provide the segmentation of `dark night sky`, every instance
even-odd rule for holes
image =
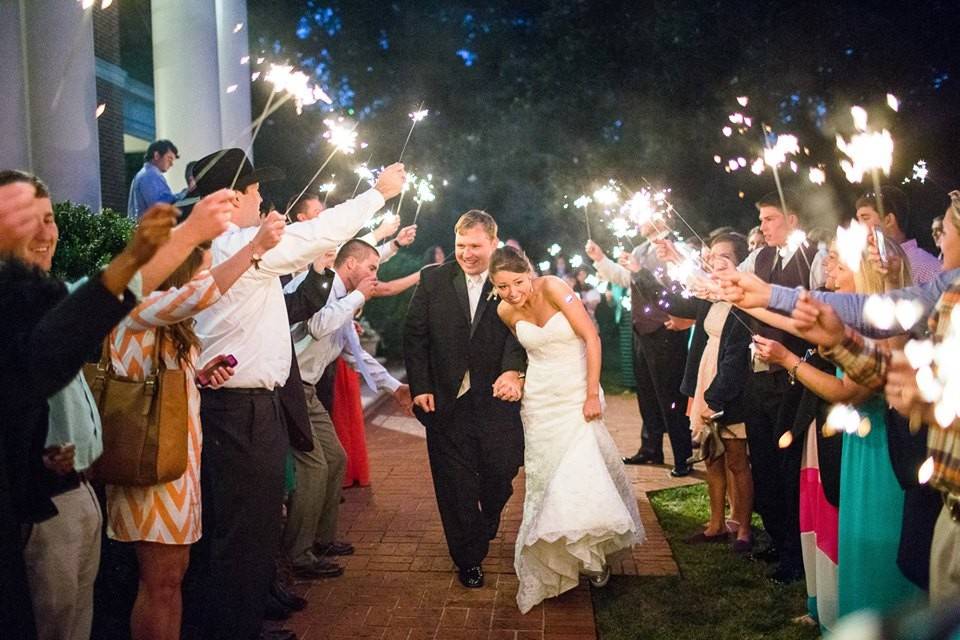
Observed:
[[[298,0],[248,1],[252,55],[262,51],[272,61],[289,61],[312,73],[335,99],[336,112],[356,118],[377,166],[394,160],[409,126],[407,114],[423,99],[432,115],[419,126],[405,160],[411,169],[449,178],[450,184],[422,214],[420,246],[448,239],[455,215],[470,207],[488,208],[536,256],[554,241],[571,246],[583,244],[583,222],[563,206],[564,196],[592,190],[611,177],[636,190],[644,178],[672,187],[675,204],[703,231],[726,222],[746,229],[755,218],[751,202],[774,186],[769,172],[758,178],[745,169],[728,175],[712,157],[753,159],[761,149],[756,124],[747,136],[723,137],[728,114],[741,109],[781,133],[794,133],[811,153],[800,164],[824,166],[828,185],[815,188],[805,177],[785,176],[785,181],[809,194],[812,223],[826,226],[852,211],[850,204],[861,187],[848,185],[839,168],[834,135],[851,132],[850,105],[861,104],[871,112],[871,123],[889,127],[897,143],[891,182],[901,182],[917,159],[926,158],[935,184],[905,186],[913,199],[918,234],[946,203],[943,191],[954,186],[960,165],[954,146],[960,102],[954,41],[960,24],[956,3],[942,0],[914,3],[738,1],[596,2],[565,0],[483,2],[434,1],[398,2]],[[283,167],[289,178],[271,194],[279,202],[300,189],[327,153],[319,136],[326,113],[310,109],[299,117],[288,107],[271,118],[256,144],[257,161]],[[142,32],[147,0],[122,0],[127,28]],[[149,70],[148,56],[130,53],[138,40],[127,35],[124,66]],[[360,153],[332,164],[338,180],[367,155]],[[254,88],[254,113],[261,109],[268,91],[259,82]],[[901,98],[899,114],[884,106],[888,90]],[[738,108],[736,97],[750,96],[748,109]]]

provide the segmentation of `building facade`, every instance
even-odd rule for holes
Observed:
[[[124,69],[120,43],[120,2],[105,0],[0,0],[0,71],[15,90],[0,103],[0,167],[31,170],[48,183],[56,201],[72,200],[98,211],[104,206],[124,212],[127,202],[127,187],[149,142],[157,138],[171,139],[180,150],[181,161],[165,176],[175,192],[185,187],[183,169],[187,163],[226,146],[248,147],[250,135],[250,71],[246,0],[153,0],[141,2],[149,11],[149,20],[142,22],[142,42],[153,49],[153,86],[135,79]]]

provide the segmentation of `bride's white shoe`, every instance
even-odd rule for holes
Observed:
[[[611,574],[610,566],[605,564],[601,572],[591,572],[587,573],[588,578],[591,585],[596,588],[602,588],[608,584]]]

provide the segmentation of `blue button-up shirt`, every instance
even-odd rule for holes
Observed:
[[[129,196],[127,213],[128,217],[139,220],[150,206],[157,203],[174,203],[179,199],[177,194],[173,193],[163,175],[157,167],[149,162],[145,162],[142,168],[136,174],[131,184]]]

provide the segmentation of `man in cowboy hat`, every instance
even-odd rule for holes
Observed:
[[[280,243],[265,256],[253,255],[250,268],[218,302],[196,316],[196,332],[202,347],[199,365],[203,366],[218,353],[232,354],[238,361],[233,379],[221,389],[203,389],[201,415],[204,437],[201,472],[206,567],[203,610],[205,638],[257,639],[274,571],[274,559],[279,543],[285,457],[289,446],[278,390],[286,381],[291,368],[292,350],[280,276],[301,270],[323,253],[352,238],[389,199],[399,194],[404,180],[403,166],[397,163],[383,170],[374,188],[312,220],[288,225]],[[238,192],[238,207],[228,231],[212,242],[213,265],[222,262],[251,241],[260,222],[260,182],[280,178],[278,170],[267,168],[255,169],[241,149],[225,149],[199,160],[194,168],[197,196],[232,185]]]

